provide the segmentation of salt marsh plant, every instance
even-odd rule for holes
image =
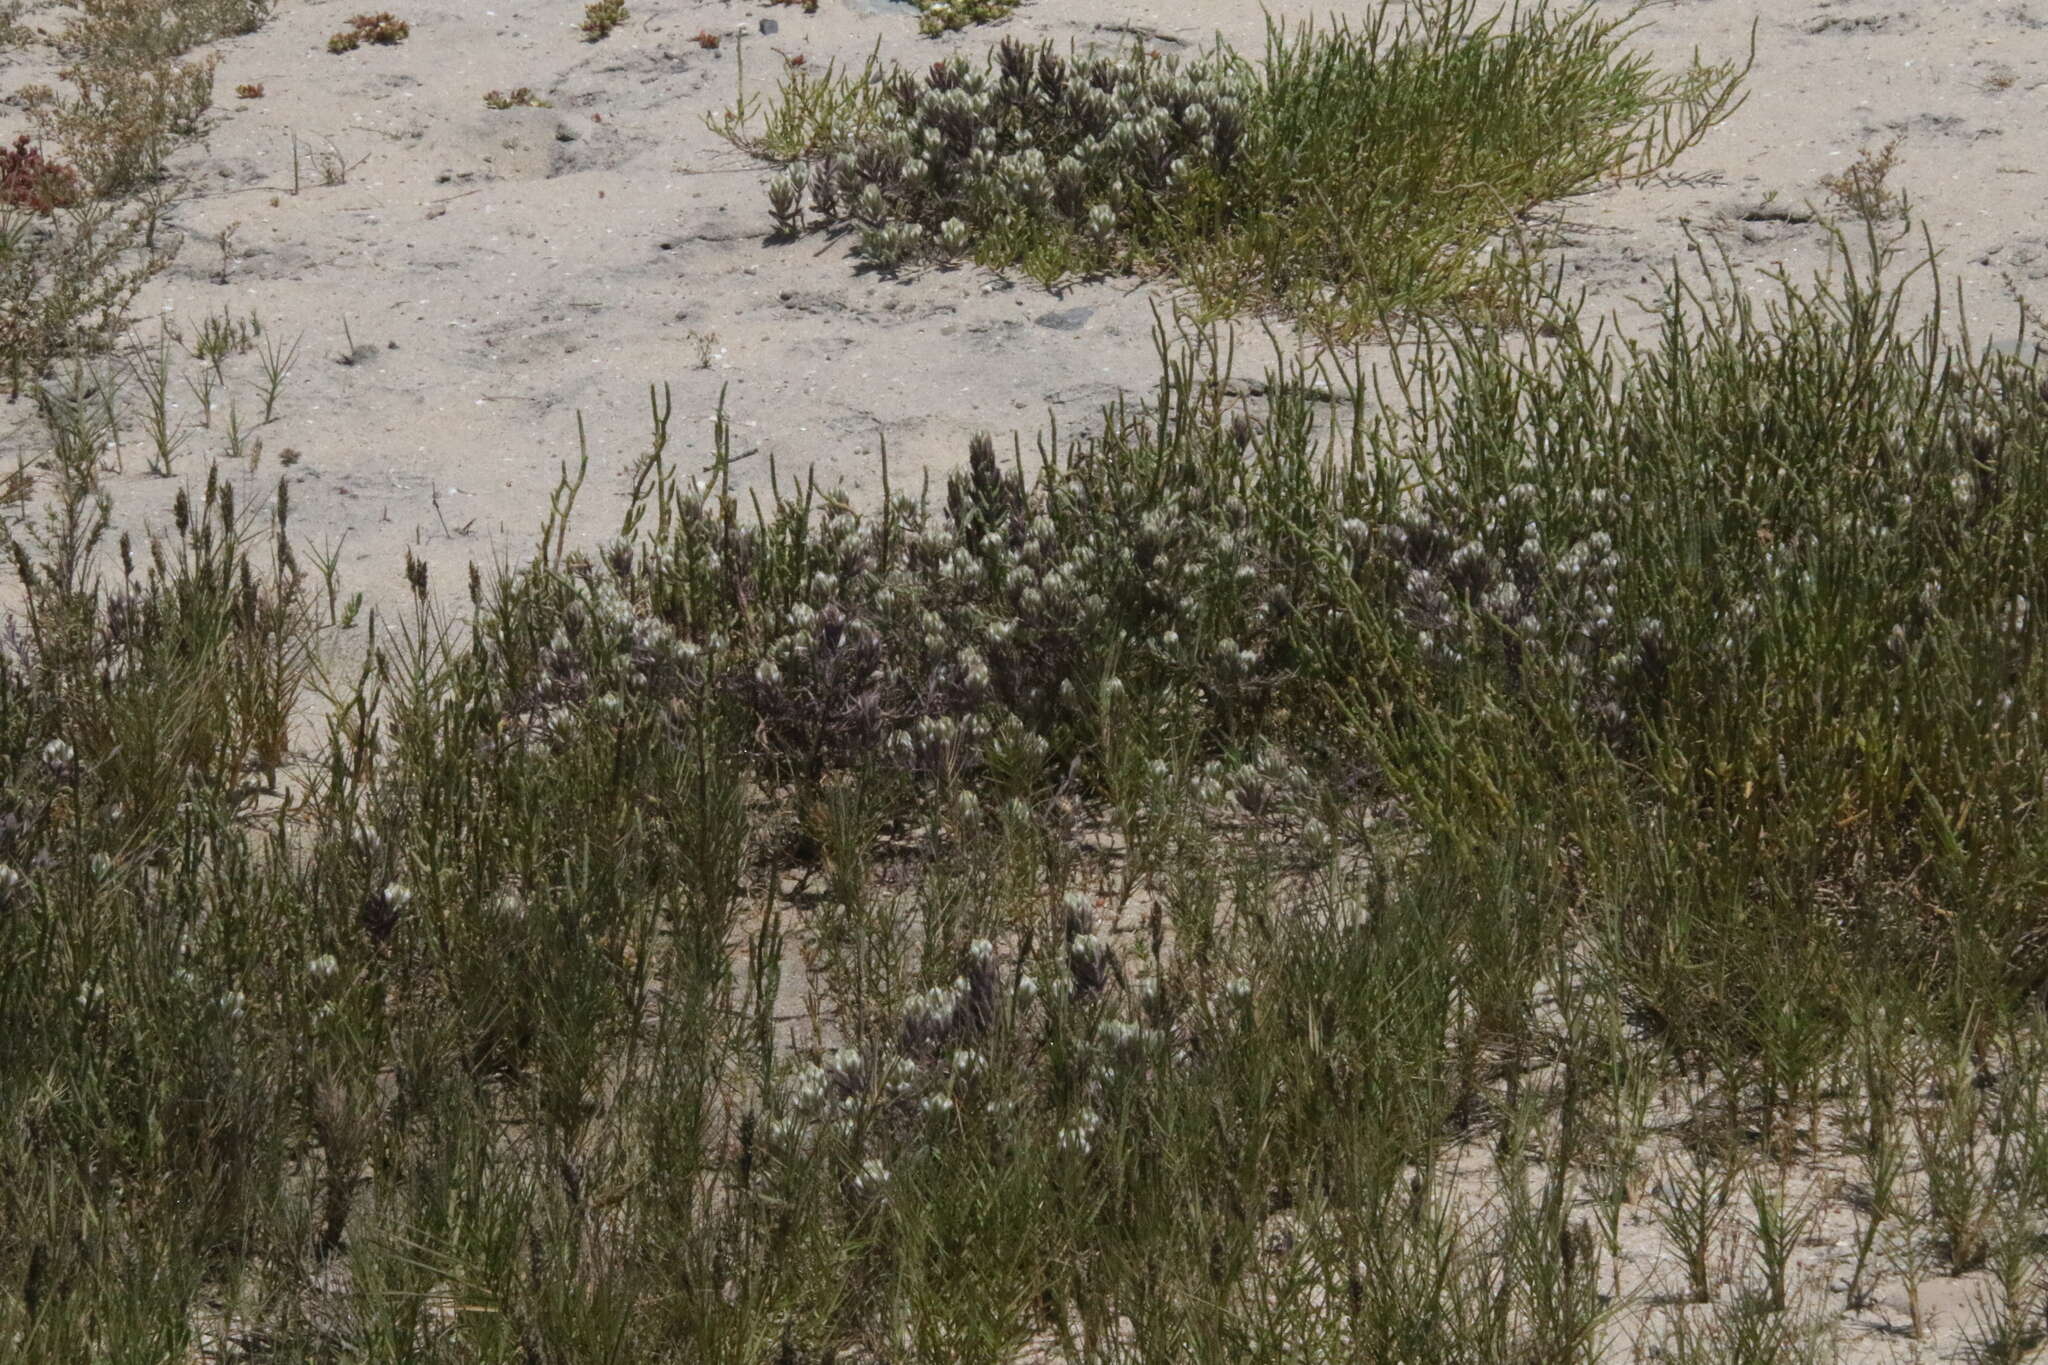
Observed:
[[[405,40],[410,34],[409,22],[398,19],[388,11],[372,14],[359,14],[350,19],[350,27],[334,34],[328,39],[327,50],[331,53],[340,54],[355,50],[365,42],[377,45],[395,45]]]
[[[1355,332],[1398,310],[1452,304],[1481,307],[1523,267],[1502,236],[1539,205],[1667,166],[1733,110],[1744,67],[1696,65],[1666,76],[1623,49],[1631,16],[1601,20],[1584,7],[1559,15],[1542,6],[1482,18],[1474,0],[1450,0],[1410,13],[1382,3],[1357,26],[1270,27],[1264,60],[1253,62],[1221,48],[1183,63],[1146,52],[1066,54],[1005,38],[981,64],[948,57],[921,75],[895,69],[868,78],[881,95],[847,140],[786,136],[757,145],[774,156],[808,160],[817,226],[855,230],[862,257],[886,269],[965,256],[1046,280],[1110,269],[1171,270],[1216,309],[1278,308],[1334,333]],[[765,119],[802,129],[818,88],[791,78]]]
[[[594,0],[586,6],[583,20],[579,27],[588,42],[597,42],[608,36],[615,28],[624,23],[631,17],[623,0]]]
[[[705,117],[706,127],[740,149],[763,158],[790,164],[789,169],[800,174],[799,162],[846,151],[875,126],[881,108],[879,43],[858,71],[842,71],[833,63],[820,70],[785,63],[773,97],[747,93],[744,44],[735,49],[737,93],[734,105]]]
[[[95,3],[82,6],[52,43],[67,61],[58,75],[70,90],[38,85],[18,92],[41,140],[62,150],[64,159],[78,168],[88,192],[99,197],[117,196],[142,188],[162,177],[165,159],[180,140],[199,134],[211,102],[215,59],[185,60],[189,48],[225,35],[210,22],[180,22],[178,8]]]
[[[255,1340],[284,1355],[403,1359],[1544,1360],[1609,1359],[1638,1328],[1680,1359],[1812,1359],[1829,1291],[1808,1284],[1799,1162],[1830,1131],[1926,1156],[1885,1176],[1883,1228],[1909,1285],[1937,1252],[2026,1341],[2028,1228],[2048,1214],[2042,1143],[2021,1136],[2041,1104],[2043,624],[2030,609],[2048,587],[2048,394],[2040,374],[1903,320],[1897,247],[1868,228],[1820,282],[1736,280],[1712,261],[1666,279],[1661,333],[1623,349],[1549,292],[1516,300],[1542,336],[1427,323],[1372,403],[1363,374],[1278,367],[1258,400],[1233,397],[1225,337],[1161,327],[1159,384],[1079,435],[972,443],[957,474],[856,507],[807,480],[743,489],[722,421],[708,477],[673,452],[663,402],[616,536],[578,548],[566,479],[536,556],[467,583],[472,621],[456,632],[424,563],[326,689],[314,753],[292,755],[290,719],[338,594],[334,548],[301,571],[283,486],[267,501],[222,477],[186,493],[158,543],[110,545],[88,461],[10,541],[26,610],[0,665],[0,1270],[0,1338],[24,1358],[170,1357]],[[1655,1169],[1694,1280],[1761,1263],[1764,1293],[1697,1309],[1659,1306],[1601,1228]]]
[[[177,187],[164,173],[165,159],[180,141],[202,132],[212,94],[214,59],[185,59],[193,46],[252,31],[269,13],[269,0],[201,0],[155,6],[84,0],[55,33],[33,32],[59,58],[58,84],[24,87],[18,97],[35,130],[0,156],[0,361],[6,366],[11,397],[56,358],[98,350],[117,336],[133,293],[169,258],[157,243],[156,225]]]
[[[15,396],[56,357],[98,349],[118,334],[128,305],[142,285],[168,258],[140,247],[144,233],[140,218],[92,200],[42,214],[0,208],[0,360],[7,368],[10,395]]]
[[[1822,177],[1820,183],[1832,203],[1862,219],[1881,221],[1905,216],[1909,206],[1906,196],[1889,185],[1888,179],[1898,162],[1899,139],[1895,138],[1880,148],[1864,148],[1853,161],[1840,172]]]
[[[962,29],[974,24],[997,22],[1011,14],[1017,7],[1019,0],[916,0],[920,30],[928,36]]]
[[[980,70],[959,57],[941,61],[920,79],[900,70],[877,76],[883,97],[873,125],[841,150],[817,157],[810,173],[830,182],[831,195],[817,204],[823,226],[848,220],[861,231],[861,254],[885,267],[932,259],[945,250],[938,231],[949,220],[960,220],[1003,265],[1051,251],[1060,255],[1044,265],[1053,274],[1111,262],[1108,237],[1086,252],[1077,245],[1098,205],[1114,223],[1169,211],[1194,174],[1226,174],[1243,146],[1245,110],[1230,67],[1219,61],[1192,65],[1184,72],[1135,52],[1130,58],[1065,57],[1006,38]]]

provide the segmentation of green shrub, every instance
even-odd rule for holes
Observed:
[[[1605,179],[1660,170],[1732,111],[1739,70],[1697,66],[1663,79],[1621,49],[1626,22],[1596,20],[1584,8],[1558,18],[1542,6],[1481,22],[1470,0],[1400,18],[1384,3],[1358,28],[1272,28],[1261,64],[1220,51],[1183,63],[1146,54],[1065,56],[1005,38],[980,69],[958,58],[939,61],[921,78],[899,70],[873,76],[885,99],[848,141],[822,147],[785,137],[775,151],[806,158],[770,185],[779,231],[795,231],[807,221],[799,197],[810,190],[809,222],[857,227],[861,256],[886,268],[970,257],[990,267],[1020,266],[1042,280],[1115,268],[1171,268],[1216,308],[1280,308],[1332,333],[1353,333],[1398,310],[1484,300],[1513,278],[1490,260],[1500,235],[1536,205],[1584,191]],[[768,120],[789,119],[804,92],[784,89]]]
[[[165,184],[164,163],[179,141],[201,133],[211,100],[216,59],[182,60],[190,47],[254,30],[269,13],[268,0],[179,0],[154,6],[86,0],[54,36],[38,34],[64,62],[57,73],[69,90],[34,84],[18,92],[40,147],[20,137],[5,158],[4,210],[0,210],[0,362],[6,365],[12,395],[57,356],[102,345],[122,322],[122,311],[140,284],[166,261],[156,242],[156,225],[176,191]],[[15,208],[46,216],[38,223],[19,219]],[[138,203],[116,210],[110,202],[132,194]]]
[[[103,204],[89,202],[45,214],[0,208],[0,363],[6,366],[10,392],[15,394],[58,356],[97,349],[119,333],[127,307],[140,287],[167,259],[142,247],[146,232],[139,216],[118,214]]]

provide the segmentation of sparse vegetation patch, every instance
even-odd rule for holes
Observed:
[[[19,39],[47,43],[64,61],[57,74],[64,88],[31,84],[16,94],[35,131],[0,151],[0,364],[6,368],[10,400],[59,357],[81,358],[110,342],[125,321],[124,310],[142,284],[169,260],[169,246],[156,231],[178,188],[166,182],[164,162],[179,142],[202,132],[212,97],[215,59],[183,60],[190,47],[254,29],[268,15],[268,0],[217,0],[164,7],[88,1],[71,12],[56,35],[19,28]]]

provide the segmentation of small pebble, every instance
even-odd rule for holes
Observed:
[[[772,35],[778,32],[779,24],[774,18],[762,18],[759,22],[759,32],[763,35]]]

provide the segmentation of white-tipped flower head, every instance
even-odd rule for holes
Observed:
[[[940,248],[948,257],[958,257],[966,255],[972,246],[972,234],[967,224],[957,216],[944,221],[938,230],[937,239]]]

